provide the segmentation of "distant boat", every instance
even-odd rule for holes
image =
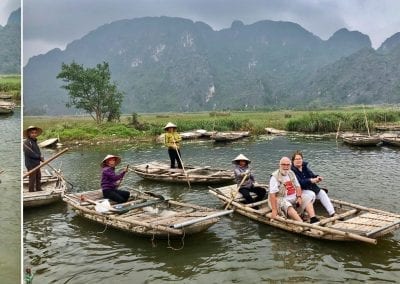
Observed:
[[[176,183],[185,183],[189,180],[190,183],[203,184],[232,183],[233,183],[234,179],[234,175],[232,170],[221,169],[217,169],[209,167],[196,167],[185,165],[185,172],[181,169],[171,169],[169,164],[153,161],[153,162],[137,165],[132,167],[132,171],[141,177],[147,179],[157,181]]]
[[[398,134],[387,133],[380,136],[383,143],[391,146],[395,146],[400,147],[400,135]]]
[[[11,102],[4,101],[0,101],[0,114],[8,114],[13,112],[16,105],[15,103]]]
[[[376,125],[375,128],[376,130],[383,131],[400,131],[400,125],[398,124],[389,124],[385,125]]]
[[[283,130],[276,129],[271,127],[267,127],[266,129],[265,127],[265,130],[267,134],[278,135],[286,135],[287,133],[287,131]]]
[[[357,146],[365,147],[372,146],[378,146],[381,142],[381,138],[377,135],[372,136],[357,134],[359,135],[345,136],[343,138],[343,142],[350,145]]]
[[[211,135],[210,138],[216,142],[228,142],[238,140],[249,136],[249,131],[229,131],[227,132],[217,132]]]
[[[39,143],[38,146],[42,148],[47,147],[51,147],[56,145],[59,140],[59,138],[52,138],[48,139]]]

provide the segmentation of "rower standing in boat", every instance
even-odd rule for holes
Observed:
[[[320,188],[317,184],[323,180],[323,177],[315,174],[308,168],[308,163],[303,161],[303,155],[301,151],[296,151],[292,157],[292,163],[291,170],[295,173],[298,180],[303,191],[311,191],[315,193],[317,199],[319,199],[321,203],[324,207],[328,213],[331,218],[335,215],[335,210],[326,192]]]
[[[30,126],[25,130],[24,130],[23,134],[26,139],[23,144],[23,149],[24,155],[25,165],[28,171],[29,171],[40,165],[40,162],[44,162],[44,158],[41,154],[40,148],[37,143],[37,137],[44,131],[40,128],[35,126]],[[29,192],[34,192],[36,187],[36,191],[41,191],[41,171],[42,170],[38,169],[29,175]]]
[[[171,163],[170,166],[171,168],[175,168],[175,162],[177,162],[178,166],[179,169],[183,169],[181,158],[180,145],[180,143],[182,139],[179,133],[176,131],[177,127],[176,125],[170,122],[168,122],[164,129],[166,131],[165,136],[165,144],[168,149],[168,153],[170,158]]]
[[[130,191],[120,190],[119,191],[118,187],[127,171],[128,171],[128,166],[118,174],[115,173],[115,168],[121,161],[121,157],[112,155],[107,155],[103,160],[101,164],[102,168],[102,173],[101,186],[104,197],[114,201],[118,203],[122,203],[127,202],[130,196]]]
[[[290,170],[291,162],[287,156],[280,159],[279,169],[272,173],[270,180],[269,194],[268,201],[269,205],[272,210],[272,218],[274,218],[278,215],[282,215],[301,222],[302,220],[299,214],[302,214],[305,210],[308,214],[310,218],[310,223],[315,223],[320,220],[315,216],[315,212],[313,207],[313,203],[315,199],[315,194],[312,192],[303,192],[297,179],[293,171]],[[293,207],[296,206],[296,209]]]
[[[236,181],[239,188],[239,191],[245,199],[245,204],[249,204],[263,200],[266,194],[266,190],[262,187],[254,186],[255,180],[254,175],[250,171],[249,167],[248,165],[252,162],[242,154],[240,154],[231,162],[236,165],[234,171]],[[254,192],[257,196],[255,200],[251,197],[250,192]]]

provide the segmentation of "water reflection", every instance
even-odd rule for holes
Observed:
[[[228,216],[204,233],[185,238],[183,250],[168,249],[168,240],[156,240],[154,247],[150,239],[137,237],[108,228],[80,218],[63,204],[27,213],[24,223],[24,239],[25,264],[33,266],[37,280],[46,283],[66,282],[77,283],[133,283],[164,283],[168,281],[207,283],[239,282],[254,283],[269,281],[287,282],[292,281],[307,282],[396,281],[400,276],[400,235],[399,231],[379,241],[376,246],[353,242],[330,242],[308,238],[263,225],[236,214]],[[291,154],[298,149],[303,151],[312,169],[325,177],[324,186],[328,187],[331,197],[381,209],[398,212],[396,200],[400,199],[398,167],[399,150],[385,147],[370,150],[356,149],[341,145],[330,139],[292,138],[279,137],[272,139],[265,139],[261,137],[240,143],[217,145],[210,143],[185,143],[182,153],[183,162],[195,165],[232,168],[231,160],[240,153],[245,153],[252,161],[252,166],[258,181],[267,182],[272,171],[276,169],[280,158]],[[64,170],[65,177],[75,185],[74,190],[81,191],[99,188],[100,172],[99,162],[109,153],[121,155],[123,160],[121,167],[126,164],[137,164],[155,160],[169,161],[165,149],[159,145],[151,144],[139,147],[135,145],[121,146],[112,149],[102,146],[70,151],[58,159],[56,164]],[[190,190],[187,185],[163,184],[146,181],[130,172],[124,179],[124,184],[161,194],[165,197],[220,209],[220,202],[207,193],[207,187],[193,184]],[[183,243],[179,240],[174,240],[169,245],[179,249]]]

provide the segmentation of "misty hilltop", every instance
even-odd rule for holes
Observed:
[[[109,63],[112,78],[124,94],[122,113],[170,111],[196,111],[218,109],[269,108],[300,106],[304,107],[351,104],[400,103],[400,41],[398,33],[386,40],[378,50],[372,49],[369,37],[359,32],[340,29],[325,41],[295,23],[264,20],[246,26],[240,21],[234,21],[230,28],[215,31],[206,23],[171,17],[147,17],[130,20],[120,20],[100,27],[68,45],[65,50],[53,49],[46,54],[32,57],[24,69],[24,110],[27,115],[76,113],[65,108],[68,97],[66,92],[60,88],[62,81],[56,79],[63,63],[69,64],[74,61],[89,68],[104,61]]]
[[[11,13],[5,26],[0,26],[0,74],[20,74],[21,42],[21,8]]]

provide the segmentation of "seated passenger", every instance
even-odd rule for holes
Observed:
[[[121,162],[121,158],[117,156],[111,155],[107,155],[104,159],[101,164],[102,168],[102,174],[101,185],[103,196],[118,203],[123,203],[128,201],[130,195],[130,191],[120,190],[118,188],[125,174],[128,170],[128,166],[117,175],[115,172],[115,167]]]
[[[310,218],[310,223],[314,223],[319,221],[314,212],[313,203],[315,199],[315,194],[312,192],[302,192],[300,185],[293,171],[290,170],[291,162],[289,158],[283,157],[280,161],[279,169],[272,173],[270,180],[269,196],[268,199],[269,205],[272,210],[272,218],[275,218],[279,215],[283,215],[292,219],[302,222],[302,219],[299,214],[302,214],[305,210],[308,214]],[[296,209],[293,207],[296,206]]]
[[[308,163],[303,160],[303,155],[299,150],[293,154],[292,159],[292,163],[291,170],[295,173],[298,180],[303,191],[311,191],[315,193],[317,199],[319,199],[321,203],[331,217],[335,215],[335,210],[326,192],[320,188],[317,184],[323,180],[323,177],[315,174],[308,168]]]
[[[238,186],[239,187],[239,191],[245,199],[244,204],[248,204],[256,202],[263,200],[266,194],[266,190],[262,187],[254,186],[255,180],[254,175],[250,171],[248,166],[251,162],[248,158],[241,154],[240,154],[231,162],[236,165],[234,169],[235,178]],[[249,192],[254,192],[257,196],[254,201]]]

